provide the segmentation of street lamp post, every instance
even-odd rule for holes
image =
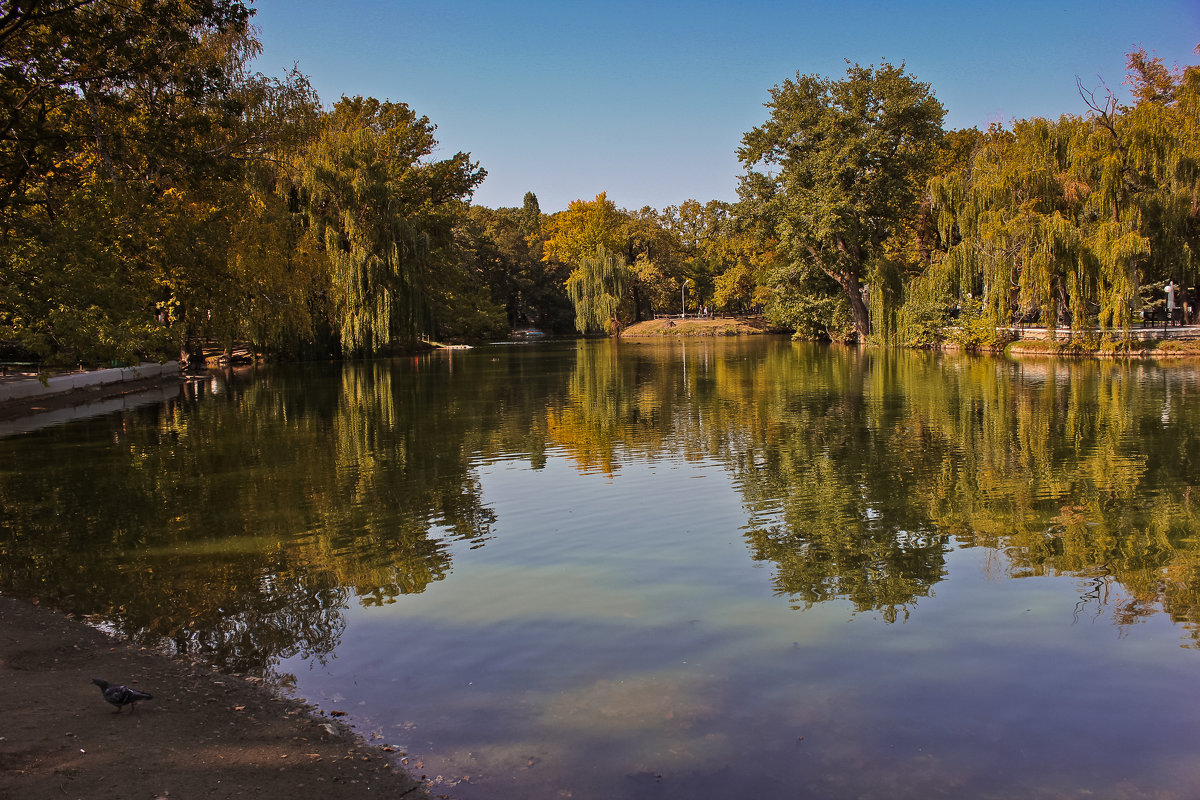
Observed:
[[[685,278],[681,286],[681,318],[686,318],[686,287],[692,281]]]

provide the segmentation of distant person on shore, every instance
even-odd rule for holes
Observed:
[[[1176,287],[1171,277],[1165,286],[1166,298],[1167,320],[1168,324],[1174,324],[1175,320],[1176,298]]]

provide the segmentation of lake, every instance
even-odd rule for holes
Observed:
[[[394,747],[437,793],[456,798],[1192,798],[1200,785],[1200,492],[1200,372],[1195,365],[1026,360],[817,347],[760,337],[669,342],[536,342],[351,364],[288,365],[212,373],[145,407],[0,438],[0,587],[235,672],[267,673],[327,711],[340,711],[369,741]]]

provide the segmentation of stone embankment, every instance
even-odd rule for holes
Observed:
[[[178,362],[155,363],[147,362],[136,366],[59,374],[44,380],[38,377],[14,376],[0,378],[0,421],[53,414],[56,422],[71,419],[75,409],[93,405],[98,401],[112,400],[159,389],[176,390],[183,376]]]
[[[1133,327],[1127,332],[1131,341],[1200,341],[1200,325],[1182,326],[1169,326],[1156,325],[1148,327]],[[1053,332],[1043,327],[1019,327],[1009,329],[1018,340],[1035,341],[1046,341],[1052,338],[1063,340],[1070,338],[1070,332],[1064,328]],[[1092,334],[1098,336],[1102,334],[1121,336],[1120,332],[1104,332],[1093,329]]]
[[[1089,331],[1082,336],[1073,337],[1070,332],[1062,329],[1052,332],[1044,328],[1030,327],[1009,329],[1015,340],[1006,351],[1015,356],[1032,356],[1055,355],[1162,359],[1191,358],[1200,356],[1200,326],[1155,326],[1130,328],[1126,335],[1119,332]]]

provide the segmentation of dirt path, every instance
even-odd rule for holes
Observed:
[[[428,798],[422,786],[391,759],[401,756],[367,747],[344,727],[293,700],[278,697],[255,680],[226,675],[123,644],[82,623],[13,598],[0,596],[0,684],[6,703],[0,719],[0,798],[16,800],[68,799],[93,800],[175,800],[235,798],[262,800],[299,800],[303,798]],[[121,683],[154,694],[154,699],[114,714],[91,678]]]

